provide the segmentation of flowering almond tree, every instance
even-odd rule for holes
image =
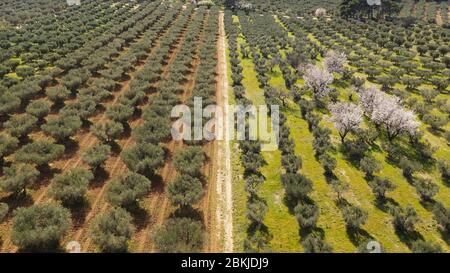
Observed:
[[[341,74],[345,71],[345,67],[348,63],[346,54],[342,52],[328,51],[326,54],[324,61],[324,65],[325,65],[327,71],[331,73],[337,73]]]
[[[308,65],[304,74],[303,79],[305,80],[306,86],[312,90],[315,99],[318,100],[328,95],[331,89],[327,86],[332,83],[334,79],[332,74],[326,70],[314,65]]]
[[[338,103],[332,104],[329,109],[332,115],[330,119],[334,126],[339,132],[340,137],[343,144],[345,138],[348,133],[357,129],[362,121],[363,116],[363,112],[361,108],[357,105],[353,103],[339,102]]]
[[[389,140],[391,141],[399,135],[403,133],[406,133],[410,135],[415,135],[419,126],[419,123],[416,119],[414,112],[406,109],[402,106],[398,97],[385,94],[374,87],[363,89],[360,92],[360,103],[366,116],[378,127],[381,125],[385,125]]]

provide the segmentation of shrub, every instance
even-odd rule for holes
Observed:
[[[71,170],[66,173],[55,176],[52,181],[48,194],[52,197],[57,200],[61,200],[63,204],[70,206],[82,201],[88,188],[89,182],[94,178],[93,174],[89,171],[84,169],[76,168]]]
[[[151,182],[146,177],[136,173],[129,173],[115,179],[110,182],[107,188],[107,192],[106,196],[109,203],[116,206],[128,207],[129,208],[137,203],[139,199],[145,196],[150,192],[151,188]]]
[[[52,203],[44,203],[25,208],[19,208],[13,213],[11,239],[14,245],[18,246],[21,249],[29,251],[49,251],[54,250],[58,245],[60,239],[71,225],[71,216],[69,211],[59,205]]]
[[[128,149],[122,151],[121,155],[122,159],[129,169],[133,171],[148,175],[153,175],[156,170],[160,167],[164,165],[164,158],[165,152],[160,146],[152,144],[142,143]]]
[[[116,207],[105,213],[99,215],[94,219],[90,229],[93,242],[104,252],[125,252],[128,247],[128,243],[135,229],[132,223],[132,217],[126,210]]]
[[[12,192],[15,196],[21,193],[26,194],[26,188],[31,184],[35,182],[40,173],[36,169],[33,165],[27,164],[16,163],[8,167],[4,167],[3,170],[4,175],[0,182],[0,187],[3,191]]]
[[[204,237],[201,222],[187,218],[169,218],[164,225],[157,230],[154,236],[154,241],[158,250],[165,253],[181,253],[200,252],[203,247]]]
[[[95,171],[98,167],[102,166],[104,163],[108,158],[110,154],[111,150],[110,146],[101,144],[98,144],[94,146],[85,150],[82,154],[82,160],[91,167],[91,169]]]
[[[203,190],[201,181],[197,178],[191,176],[187,174],[181,174],[173,181],[168,185],[168,190],[169,198],[172,204],[176,206],[191,206],[197,203],[201,198],[203,194]]]

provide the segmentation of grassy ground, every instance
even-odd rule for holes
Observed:
[[[323,229],[326,241],[332,244],[334,252],[354,252],[358,243],[358,238],[347,231],[340,210],[336,204],[336,195],[325,179],[323,168],[315,157],[312,145],[313,136],[309,131],[306,121],[301,118],[298,106],[290,101],[284,111],[287,117],[287,122],[296,145],[295,150],[297,155],[301,156],[303,161],[302,173],[313,181],[314,190],[310,197],[317,203],[321,211],[317,227]],[[336,176],[349,184],[349,191],[342,196],[349,202],[362,208],[368,212],[368,221],[362,228],[365,235],[379,241],[388,252],[408,252],[409,248],[401,236],[397,235],[391,223],[392,216],[383,208],[377,205],[375,198],[367,182],[365,175],[340,152],[336,152],[332,155],[337,161]],[[298,223],[283,201],[284,194],[280,179],[280,152],[264,152],[263,156],[268,164],[261,169],[267,180],[261,188],[261,196],[268,202],[269,210],[264,221],[273,236],[271,246],[274,252],[295,252],[302,251],[300,240]],[[445,251],[449,252],[449,246],[444,242],[428,205],[422,203],[414,188],[404,177],[400,169],[386,161],[386,153],[379,149],[373,149],[370,153],[382,163],[382,170],[376,175],[390,178],[398,187],[387,195],[403,207],[412,204],[422,221],[416,225],[416,229],[427,241],[439,243]],[[264,100],[263,91],[259,88],[255,70],[251,59],[241,59],[244,78],[243,83],[247,91],[247,97],[257,104],[261,104]],[[433,156],[437,159],[450,159],[450,151],[445,139],[432,133],[423,124],[424,138],[434,146],[439,148]],[[434,198],[448,207],[450,203],[450,188],[442,183],[438,170],[434,169],[426,173],[418,174],[428,176],[439,185],[440,191]],[[285,90],[284,81],[280,71],[277,66],[270,75],[269,85]],[[332,143],[339,148],[340,142],[338,134],[325,115],[321,125],[332,129]],[[245,216],[243,220],[235,220],[237,237],[244,237]],[[341,92],[340,100],[347,100],[349,88],[336,86]],[[239,201],[239,206],[245,205],[245,198],[233,197]],[[238,44],[245,43],[244,37],[238,37]],[[307,38],[319,43],[311,33]],[[240,192],[240,197],[244,196],[246,192]],[[303,85],[302,79],[297,84]],[[244,214],[238,213],[238,217]],[[238,22],[237,16],[234,21]]]

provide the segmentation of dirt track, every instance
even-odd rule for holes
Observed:
[[[224,117],[221,124],[219,124],[218,129],[224,137],[224,140],[218,141],[218,146],[219,148],[215,160],[218,164],[216,185],[216,192],[219,202],[217,205],[216,212],[217,222],[221,224],[221,228],[218,232],[218,237],[223,239],[223,252],[233,252],[233,224],[232,189],[232,182],[231,157],[229,135],[229,123],[228,121],[229,113],[227,67],[226,62],[226,50],[224,24],[224,13],[220,11],[219,18],[219,30],[218,53],[218,77],[219,79],[217,91],[217,101],[224,111]]]

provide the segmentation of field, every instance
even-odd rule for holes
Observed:
[[[0,252],[368,252],[372,242],[384,252],[450,252],[449,216],[450,206],[450,86],[450,7],[448,1],[402,1],[400,8],[359,10],[343,0],[224,1],[199,1],[198,5],[179,0],[137,1],[91,0],[70,6],[60,0],[0,0],[0,208]],[[278,149],[262,150],[264,140],[197,139],[190,120],[200,98],[204,107],[218,105],[223,109],[224,119],[212,129],[227,136],[236,125],[226,122],[234,115],[228,105],[279,106],[280,116],[267,115],[268,125],[279,124]],[[187,110],[189,114],[188,125],[179,120]],[[174,137],[174,129],[179,129],[182,139]],[[250,116],[243,122],[248,128]]]

